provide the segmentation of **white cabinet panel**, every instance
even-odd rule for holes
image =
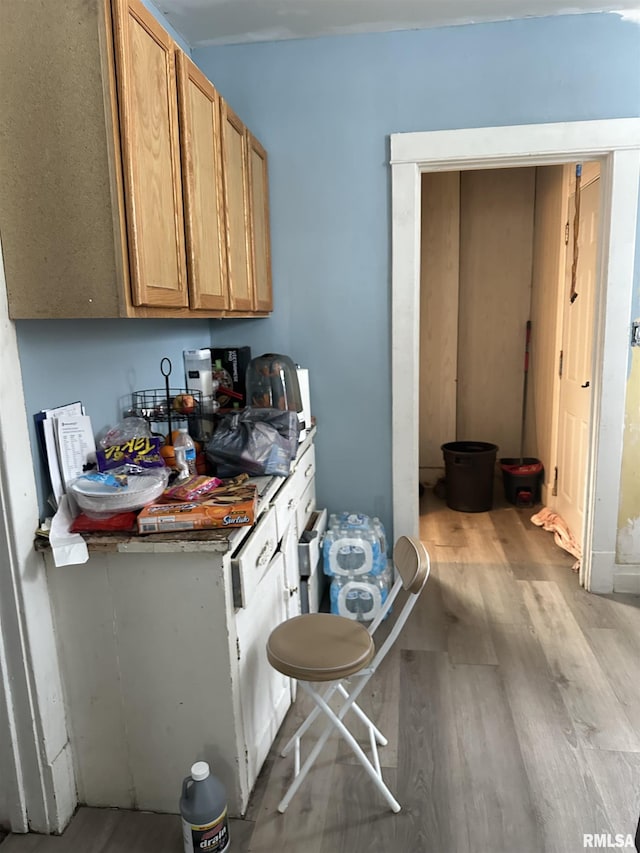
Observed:
[[[260,580],[277,549],[278,539],[276,528],[276,514],[274,508],[270,508],[258,522],[252,534],[246,541],[232,562],[232,566],[234,593],[234,603],[236,607],[247,607]]]
[[[315,474],[315,451],[312,444],[303,454],[297,462],[293,472],[277,494],[274,503],[276,514],[278,537],[282,538],[288,526],[291,514],[295,513],[308,484],[313,481]]]
[[[298,531],[301,534],[316,506],[315,478],[308,482],[296,508],[296,523]]]
[[[286,609],[287,619],[300,614],[300,579],[298,557],[298,535],[295,520],[293,518],[280,544],[280,549],[284,559],[285,579]]]
[[[283,555],[279,552],[270,563],[256,591],[250,607],[239,610],[236,615],[236,625],[239,661],[238,665],[240,701],[248,766],[249,786],[253,785],[290,703],[290,680],[269,665],[266,655],[266,644],[271,631],[287,618]]]

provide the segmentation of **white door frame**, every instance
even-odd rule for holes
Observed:
[[[0,804],[13,832],[60,833],[73,813],[77,802],[72,756],[66,725],[65,705],[43,557],[35,552],[33,542],[38,520],[38,508],[15,328],[8,315],[2,256],[0,250],[0,352],[2,367],[0,374],[0,571]]]
[[[600,253],[595,312],[593,395],[588,462],[582,582],[589,591],[605,593],[613,590],[629,344],[640,173],[640,119],[611,120],[392,134],[391,141],[392,198],[392,435],[394,536],[419,534],[418,467],[419,336],[421,172],[450,171],[558,164],[593,159],[601,160],[602,206],[600,228]]]

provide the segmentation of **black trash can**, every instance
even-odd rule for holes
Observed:
[[[459,441],[442,444],[445,467],[445,486],[447,507],[464,512],[481,512],[491,510],[493,501],[493,490],[497,445],[485,442]]]

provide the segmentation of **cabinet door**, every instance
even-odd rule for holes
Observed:
[[[251,254],[249,212],[249,193],[247,168],[245,127],[221,97],[222,146],[227,248],[230,302],[231,310],[251,312],[253,308],[253,287],[250,262]]]
[[[292,513],[290,524],[281,542],[281,551],[284,557],[286,605],[287,619],[301,614],[300,598],[300,578],[298,558],[298,534],[295,517]]]
[[[247,148],[249,181],[250,215],[254,291],[254,311],[259,312],[271,312],[273,307],[270,246],[269,211],[267,153],[257,139],[247,130]]]
[[[138,0],[114,0],[117,83],[124,176],[130,273],[133,303],[140,306],[181,308],[188,306],[178,122],[178,109],[173,40]]]
[[[284,566],[282,554],[278,552],[271,562],[261,581],[250,607],[236,611],[236,622],[239,682],[239,694],[242,712],[242,721],[247,760],[248,784],[251,788],[260,770],[291,701],[290,680],[270,666],[266,654],[266,644],[271,631],[286,618]]]
[[[229,307],[225,245],[220,126],[219,95],[212,84],[183,52],[178,49],[177,56],[181,152],[182,156],[182,174],[186,232],[186,247],[190,306],[197,309],[225,309]]]

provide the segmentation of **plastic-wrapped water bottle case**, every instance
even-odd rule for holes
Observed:
[[[387,557],[386,537],[383,525],[378,518],[371,518],[364,514],[345,512],[331,515],[323,546],[323,572],[331,578],[330,597],[331,612],[357,621],[368,622],[375,618],[386,600],[393,581],[392,570]]]

